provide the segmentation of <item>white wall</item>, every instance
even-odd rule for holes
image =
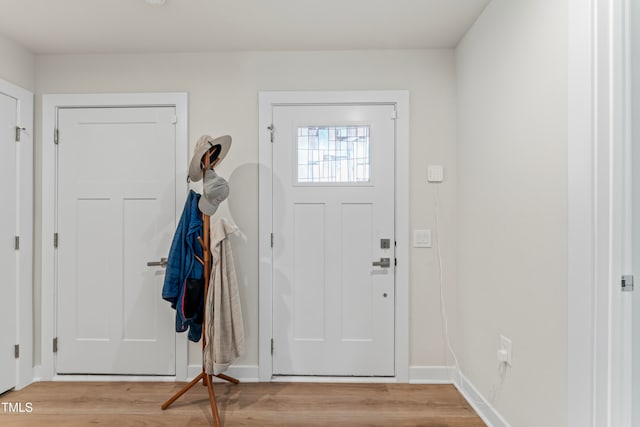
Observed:
[[[407,51],[274,52],[197,53],[189,54],[37,56],[37,94],[116,92],[187,91],[190,97],[190,140],[192,146],[201,134],[219,135],[229,133],[233,138],[233,148],[218,171],[229,180],[233,192],[221,208],[221,214],[232,218],[246,235],[246,240],[234,239],[233,248],[237,266],[248,340],[248,353],[238,364],[258,365],[258,263],[257,250],[258,198],[257,93],[261,90],[344,90],[409,89],[411,99],[411,223],[413,228],[434,228],[432,189],[426,186],[426,164],[441,164],[445,166],[446,180],[440,187],[443,258],[446,271],[445,282],[451,328],[455,325],[455,63],[453,51]],[[439,313],[439,300],[435,250],[418,249],[411,252],[411,342],[410,365],[415,366],[436,366],[445,364]],[[201,356],[199,346],[192,344],[189,363],[198,364]],[[41,148],[37,148],[36,160],[36,183],[40,182]],[[40,303],[40,275],[36,273],[36,308]],[[36,224],[40,223],[41,207],[36,203]],[[40,200],[40,189],[36,187],[36,200]],[[36,364],[40,359],[39,345],[36,354]],[[36,329],[36,344],[40,332]]]
[[[462,371],[510,424],[517,427],[562,426],[567,424],[567,297],[567,2],[554,0],[493,0],[457,48],[458,118],[458,192],[457,196],[458,232],[457,240],[459,348]],[[496,355],[501,333],[513,341],[513,364],[501,382]]]
[[[6,38],[0,35],[0,78],[1,78],[30,91],[34,93],[35,87],[35,56],[25,48]]]

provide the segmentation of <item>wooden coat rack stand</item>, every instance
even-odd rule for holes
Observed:
[[[208,389],[209,399],[215,427],[220,427],[221,423],[219,415],[213,386],[212,375],[207,374],[205,369],[203,356],[202,372],[188,384],[184,387],[168,400],[160,406],[164,411],[174,402],[201,380]],[[203,213],[203,234],[202,239],[198,238],[203,249],[203,260],[197,259],[198,261],[203,263],[204,270],[203,274],[204,286],[204,295],[203,304],[205,304],[211,273],[210,228],[210,216]],[[210,166],[214,166],[218,163],[217,155],[219,152],[214,150],[220,147],[215,147],[208,151],[203,157],[203,181],[205,172]],[[203,306],[202,345],[203,354],[204,353],[206,342],[205,327],[207,314]],[[238,379],[222,374],[214,375],[219,378],[235,384],[241,383]],[[211,157],[215,159],[211,164]]]

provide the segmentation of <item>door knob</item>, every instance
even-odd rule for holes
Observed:
[[[164,268],[167,266],[167,258],[161,258],[161,260],[159,261],[155,261],[147,262],[147,266],[160,266]]]
[[[371,264],[374,266],[376,266],[384,268],[389,268],[390,266],[390,258],[380,258],[380,261],[375,261]]]

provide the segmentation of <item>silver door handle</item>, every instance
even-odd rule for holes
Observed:
[[[390,266],[390,258],[380,258],[380,261],[374,261],[372,264],[373,266],[377,266],[385,268],[389,268]]]
[[[147,262],[147,266],[159,266],[163,267],[163,268],[167,266],[167,263],[168,259],[166,258],[161,258],[161,260],[159,261],[155,261]]]

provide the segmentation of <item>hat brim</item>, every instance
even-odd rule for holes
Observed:
[[[191,181],[196,182],[202,179],[201,161],[206,152],[216,146],[220,146],[220,152],[216,159],[217,164],[224,159],[230,149],[232,140],[228,134],[214,139],[208,135],[203,135],[198,141],[196,145],[196,149],[193,155],[190,163],[188,176]]]

